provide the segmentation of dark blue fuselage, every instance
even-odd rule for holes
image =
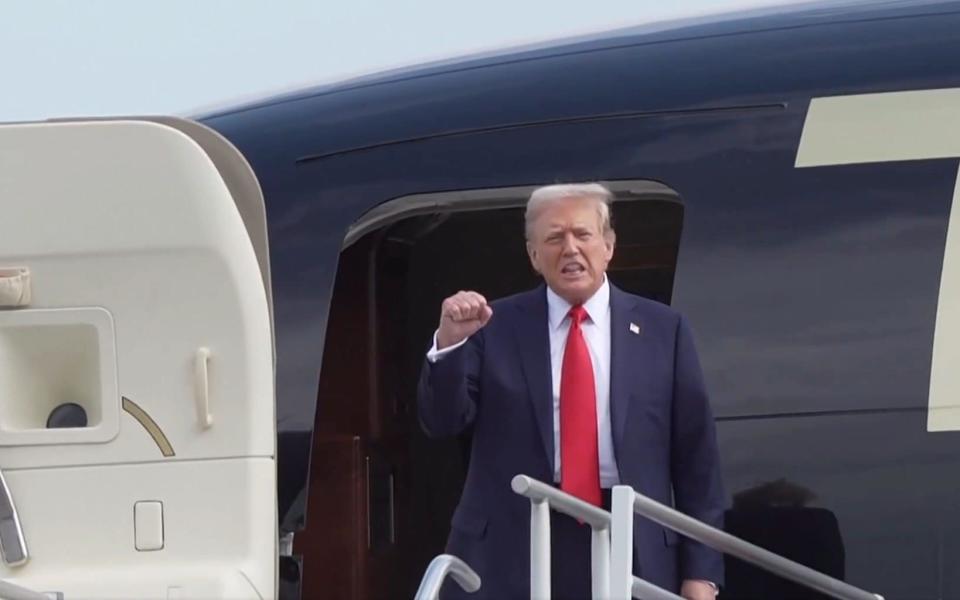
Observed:
[[[832,4],[641,27],[541,48],[424,66],[307,90],[203,117],[202,121],[227,136],[253,164],[267,202],[276,321],[281,528],[293,532],[304,525],[311,442],[329,307],[345,233],[363,214],[390,200],[415,194],[585,180],[653,180],[673,188],[684,201],[683,230],[671,302],[688,316],[696,331],[718,421],[728,488],[736,494],[764,482],[784,480],[811,490],[841,521],[849,579],[893,598],[954,598],[958,575],[937,566],[960,560],[960,520],[949,510],[960,503],[960,493],[944,481],[960,464],[960,433],[927,434],[925,420],[938,287],[957,161],[944,159],[802,170],[793,166],[811,98],[865,93],[960,87],[960,1]],[[872,551],[896,543],[899,550]]]

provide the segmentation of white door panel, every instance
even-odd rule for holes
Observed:
[[[216,135],[204,140],[203,148],[185,133],[201,126],[176,128],[153,122],[126,120],[0,125],[0,273],[29,270],[30,305],[0,310],[0,393],[4,394],[0,420],[0,463],[18,511],[31,559],[23,567],[0,566],[5,578],[34,589],[63,591],[66,598],[130,598],[169,597],[275,597],[277,545],[273,347],[262,242],[259,258],[237,206],[262,203],[255,181],[229,186],[207,153],[218,142],[218,162],[244,163],[235,149]],[[134,532],[134,506],[139,502],[163,503],[163,548],[138,552]],[[47,415],[62,403],[77,403],[86,410],[89,426],[69,429],[47,428]],[[251,194],[240,200],[230,192]]]
[[[168,587],[182,587],[186,598],[212,597],[198,594],[201,589],[234,588],[234,596],[218,595],[213,598],[252,598],[250,584],[266,598],[273,587],[273,566],[276,561],[274,529],[275,513],[273,501],[274,465],[271,459],[255,458],[53,469],[6,471],[5,476],[17,502],[19,515],[32,557],[26,566],[11,569],[0,566],[0,578],[37,590],[65,592],[65,600],[84,598],[165,598]],[[137,551],[133,508],[137,502],[161,502],[163,550]],[[237,580],[250,582],[238,588]]]

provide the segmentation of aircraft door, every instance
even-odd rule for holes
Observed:
[[[113,120],[0,125],[0,465],[4,486],[0,493],[0,579],[41,592],[60,592],[64,598],[275,598],[277,586],[277,529],[273,345],[268,295],[257,252],[234,196],[238,186],[228,184],[208,149],[218,143],[217,152],[246,164],[228,142],[211,138],[200,144],[179,127],[139,120]]]

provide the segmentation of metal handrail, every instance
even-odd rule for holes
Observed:
[[[1,470],[0,472],[0,554],[4,563],[8,566],[14,567],[21,566],[28,562],[30,556],[24,536],[20,519],[12,495]]]
[[[50,600],[53,596],[43,593],[37,592],[9,582],[0,580],[0,600]]]
[[[437,600],[442,586],[447,576],[451,576],[466,592],[471,593],[478,591],[481,586],[481,580],[478,574],[463,561],[455,556],[447,554],[441,554],[432,560],[427,569],[416,594],[415,600]]]
[[[562,491],[555,487],[523,475],[517,475],[512,480],[511,487],[515,493],[525,496],[534,501],[548,501],[551,508],[587,523],[592,527],[600,529],[608,528],[611,522],[611,514],[606,511]]]
[[[551,594],[551,583],[550,512],[551,508],[591,525],[591,585],[593,598],[608,598],[610,594],[610,553],[611,545],[609,532],[610,516],[607,512],[544,483],[525,476],[516,476],[511,483],[513,491],[530,499],[531,508],[530,547],[531,580],[530,585],[531,597],[536,599],[549,598]]]
[[[633,576],[630,591],[633,598],[641,600],[686,600],[680,596],[637,577]]]
[[[624,488],[632,494],[632,509],[635,513],[715,549],[738,558],[782,577],[841,600],[883,600],[882,596],[861,589],[776,554],[702,522],[638,493],[628,486],[615,486],[613,492],[614,514],[618,514],[618,488]]]
[[[514,492],[531,499],[531,598],[547,598],[550,592],[549,523],[547,512],[551,508],[588,524],[593,530],[591,550],[594,597],[605,598],[610,597],[610,541],[607,537],[612,520],[610,513],[547,484],[524,475],[516,475],[510,485]],[[631,596],[643,600],[682,600],[684,598],[632,575],[631,586]],[[538,532],[537,528],[546,529],[546,533]]]
[[[615,514],[625,491],[632,495],[627,516],[617,521],[630,523],[629,532],[621,532],[611,526],[613,519],[611,513],[584,502],[554,487],[524,475],[517,475],[512,479],[511,486],[516,493],[527,496],[534,504],[538,502],[590,524],[595,529],[610,529],[613,537],[609,589],[614,596],[621,596],[617,580],[620,569],[632,569],[632,561],[625,558],[632,555],[632,516],[634,512],[659,524],[722,552],[729,554],[777,575],[841,600],[883,600],[883,596],[866,591],[771,552],[706,524],[638,493],[629,486],[615,486],[612,495]],[[645,600],[676,600],[681,597],[631,575],[627,581],[628,595]]]

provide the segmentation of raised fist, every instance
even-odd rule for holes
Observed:
[[[454,345],[473,334],[487,324],[492,315],[492,310],[483,296],[473,291],[461,291],[456,294],[445,299],[442,304],[440,322],[437,337],[437,346],[438,350]]]

